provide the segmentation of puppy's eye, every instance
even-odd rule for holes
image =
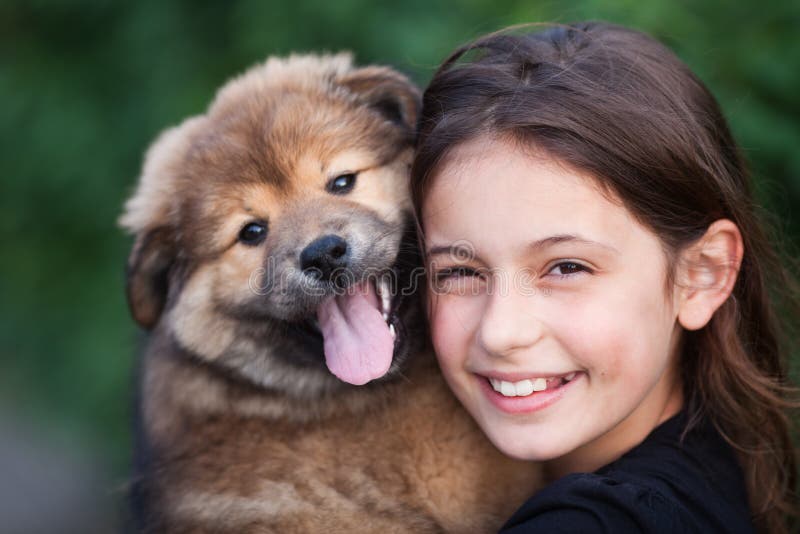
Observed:
[[[330,193],[337,194],[345,194],[350,192],[353,188],[356,181],[357,173],[348,173],[337,176],[328,182],[326,188]]]
[[[267,233],[267,228],[265,223],[255,222],[251,222],[244,226],[239,233],[238,240],[244,244],[254,246],[259,244],[264,241]]]

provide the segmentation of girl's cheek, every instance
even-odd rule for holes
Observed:
[[[475,328],[480,321],[480,307],[476,305],[475,299],[466,297],[456,297],[445,295],[435,295],[429,298],[428,311],[434,348],[441,359],[445,358],[449,359],[460,356],[466,350]]]
[[[441,356],[440,349],[448,345],[447,340],[450,336],[450,320],[448,320],[449,311],[440,296],[430,293],[427,299],[427,313],[431,331],[431,336],[437,355]]]
[[[558,338],[558,342],[566,351],[575,364],[590,372],[590,377],[601,379],[609,378],[618,375],[621,369],[623,356],[629,352],[633,337],[637,335],[631,324],[602,301],[586,300],[580,304],[575,303],[562,310],[554,310],[550,317],[551,330]]]

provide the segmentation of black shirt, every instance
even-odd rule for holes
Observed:
[[[680,436],[687,422],[685,413],[681,412],[654,429],[646,439],[617,460],[592,473],[574,473],[559,479],[532,497],[514,514],[500,532],[509,534],[542,533],[753,533],[742,472],[732,450],[710,423],[704,422],[693,428],[681,443]]]

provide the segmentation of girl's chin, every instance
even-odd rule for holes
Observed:
[[[567,454],[579,444],[573,444],[574,428],[565,436],[563,421],[566,414],[551,418],[548,413],[566,402],[573,405],[568,399],[581,393],[586,384],[586,373],[579,373],[573,381],[553,391],[545,391],[525,397],[505,397],[493,390],[486,379],[478,375],[471,375],[468,384],[462,383],[460,388],[453,388],[456,395],[469,412],[495,447],[507,456],[518,460],[544,462],[559,458]]]
[[[479,426],[496,448],[505,455],[518,460],[528,461],[545,462],[560,458],[572,451],[577,444],[572,444],[570,437],[557,432],[549,433],[546,426],[538,425],[534,428],[523,425],[514,425],[510,427],[496,421],[478,420]]]
[[[569,448],[563,446],[563,443],[548,443],[538,440],[532,443],[532,440],[524,441],[515,438],[515,436],[500,436],[494,437],[489,435],[490,441],[505,455],[512,458],[525,461],[546,462],[562,457],[569,452]]]

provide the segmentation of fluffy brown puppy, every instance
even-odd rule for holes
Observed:
[[[405,77],[385,67],[353,68],[349,55],[273,57],[223,87],[207,112],[163,133],[148,151],[138,189],[128,202],[120,223],[136,237],[128,267],[128,297],[134,319],[150,332],[140,366],[138,468],[133,497],[140,530],[151,532],[480,532],[495,530],[534,489],[538,477],[535,465],[512,461],[498,454],[448,391],[428,347],[420,303],[412,291],[419,261],[411,228],[408,177],[419,92]]]

